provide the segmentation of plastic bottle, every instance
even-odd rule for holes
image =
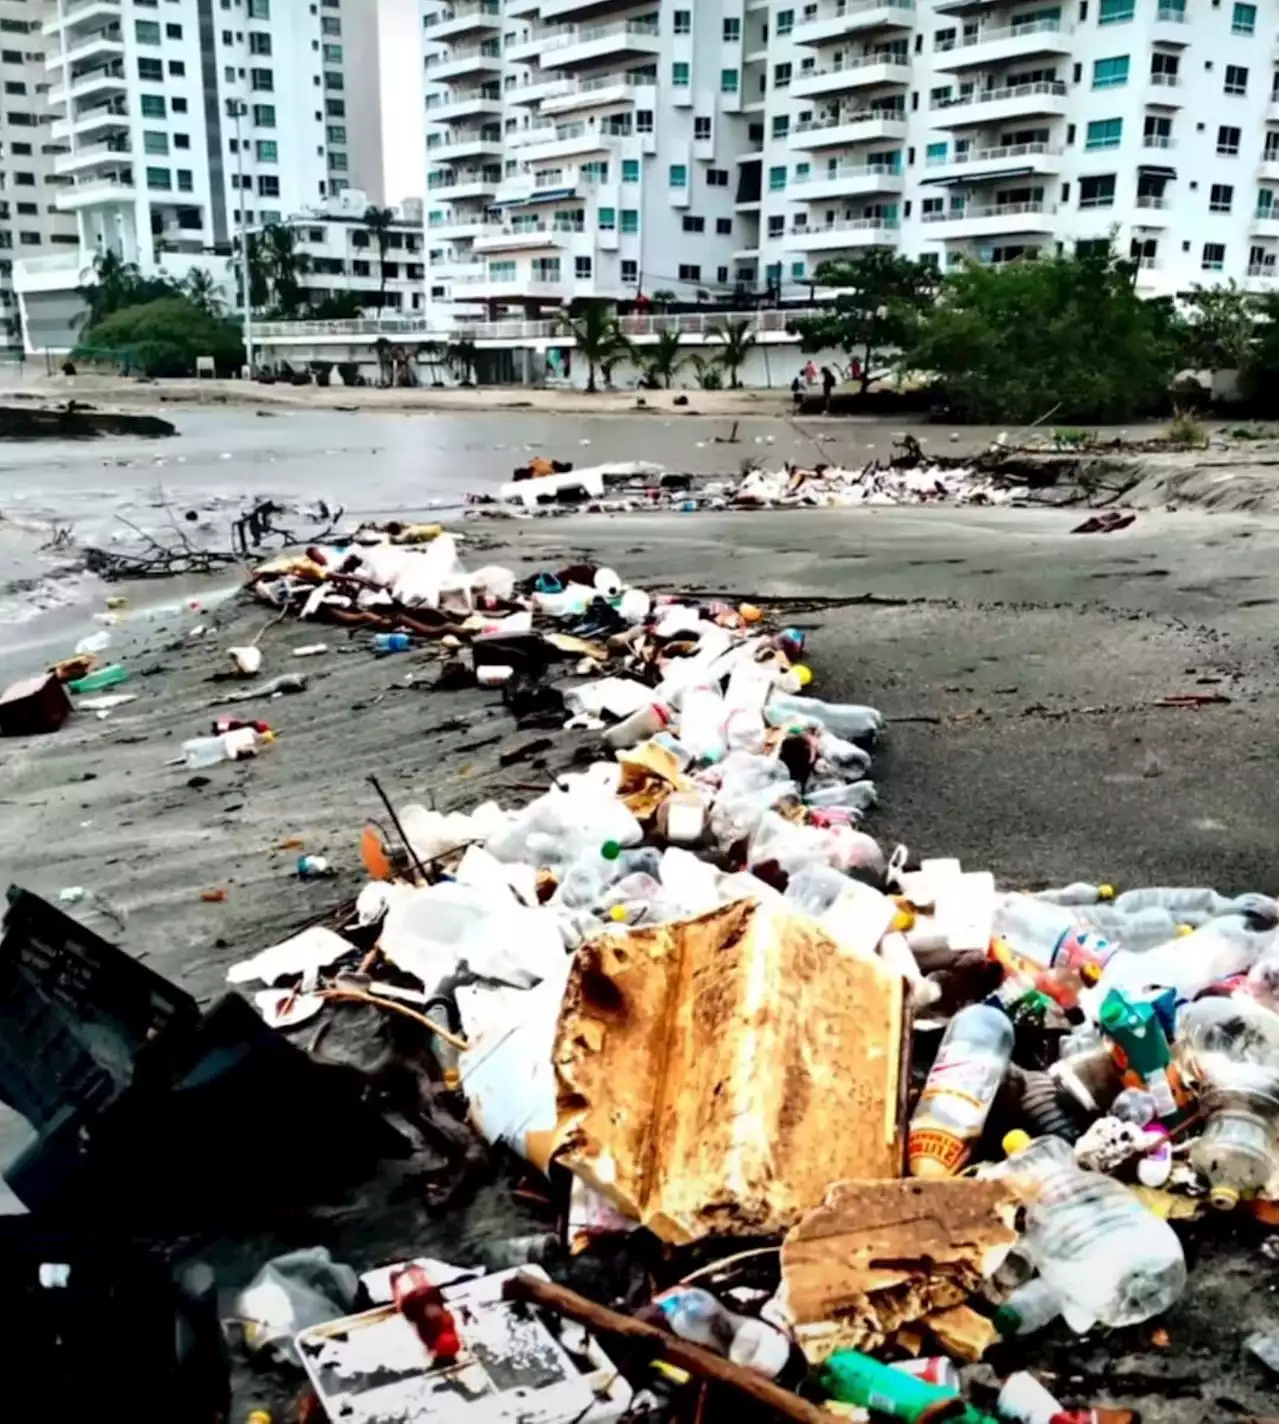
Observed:
[[[1112,948],[1103,937],[1081,928],[1076,910],[1029,895],[1013,894],[1004,897],[998,906],[995,924],[996,934],[1007,941],[1016,953],[1043,967],[1079,968],[1086,964],[1103,964],[1110,954]]]
[[[862,813],[871,809],[877,804],[878,796],[875,784],[867,779],[853,782],[836,783],[807,793],[804,800],[808,806],[820,808],[840,808]]]
[[[948,1385],[939,1385],[912,1375],[855,1350],[845,1349],[834,1352],[823,1362],[818,1375],[818,1384],[831,1398],[889,1418],[917,1424],[935,1420],[974,1420],[986,1417],[973,1413],[959,1398],[956,1390]]]
[[[704,684],[687,687],[680,698],[678,737],[697,761],[716,762],[723,758],[726,748],[724,727],[725,711],[723,700],[717,688]]]
[[[589,908],[595,904],[604,892],[623,873],[617,863],[622,849],[616,841],[607,841],[592,850],[585,851],[571,863],[559,883],[556,894],[560,903],[569,909]]]
[[[1014,1042],[1014,1029],[1006,1015],[992,1006],[979,1004],[962,1009],[949,1023],[910,1124],[907,1149],[910,1174],[922,1177],[955,1176],[965,1164],[985,1124],[989,1110],[1009,1064]]]
[[[119,664],[112,664],[88,674],[67,684],[68,689],[71,693],[80,694],[96,692],[118,685],[127,681],[129,675],[126,668]]]
[[[692,1287],[678,1287],[657,1297],[654,1303],[661,1311],[670,1330],[681,1338],[697,1344],[771,1379],[781,1373],[791,1353],[790,1341],[781,1332],[759,1319],[743,1316],[729,1310],[710,1292]]]
[[[1043,1277],[1035,1277],[1018,1286],[994,1313],[993,1323],[1003,1336],[1020,1336],[1035,1333],[1057,1319],[1062,1310],[1062,1301],[1058,1292]]]
[[[1108,884],[1096,885],[1085,882],[1074,882],[1065,886],[1036,892],[1036,898],[1062,906],[1091,906],[1103,901],[1113,900],[1116,893],[1115,888]]]
[[[884,729],[884,718],[877,709],[855,704],[837,704],[806,696],[775,692],[764,708],[765,720],[775,727],[794,723],[806,726],[817,726],[841,738],[856,742],[874,741]]]
[[[603,735],[605,741],[616,750],[623,750],[636,745],[666,728],[670,721],[670,710],[662,704],[655,702],[642,707],[605,731]]]
[[[409,650],[413,644],[409,634],[402,632],[391,632],[389,633],[375,633],[373,641],[374,650],[379,653],[395,653]]]
[[[1209,1116],[1201,1133],[1191,1144],[1190,1161],[1210,1183],[1210,1203],[1227,1211],[1268,1183],[1275,1167],[1277,1110],[1280,1105],[1280,1069],[1277,1065],[1277,1049],[1280,1045],[1280,1022],[1273,1013],[1249,1000],[1204,999],[1188,1006],[1179,1017],[1177,1056],[1181,1070],[1190,1079]]]
[[[1179,924],[1168,911],[1158,906],[1151,906],[1124,912],[1107,902],[1090,905],[1077,907],[1077,915],[1081,926],[1104,936],[1110,941],[1113,951],[1126,950],[1140,953],[1166,943],[1178,935]]]
[[[842,773],[859,778],[871,765],[871,755],[861,747],[826,730],[818,732],[817,757],[817,769]]]
[[[261,734],[252,726],[246,726],[214,736],[189,739],[183,743],[183,758],[187,768],[196,769],[213,765],[226,760],[241,760],[255,755],[261,747],[269,744],[274,739],[271,733]]]
[[[1046,1283],[1061,1297],[1063,1317],[1080,1334],[1097,1322],[1114,1328],[1141,1323],[1173,1305],[1186,1286],[1186,1266],[1180,1242],[1168,1223],[1151,1213],[1128,1188],[1109,1177],[1079,1167],[1069,1145],[1055,1136],[1029,1139],[1025,1133],[1010,1133],[1004,1141],[1010,1157],[991,1173],[1023,1181],[1028,1197],[1023,1245]]]
[[[997,1400],[997,1410],[1001,1419],[1013,1424],[1054,1424],[1062,1408],[1061,1404],[1036,1378],[1026,1371],[1017,1371],[1004,1381]]]
[[[1117,1096],[1109,1108],[1110,1115],[1124,1122],[1143,1127],[1154,1121],[1158,1115],[1158,1105],[1155,1096],[1144,1089],[1130,1087],[1123,1090]]]
[[[75,644],[74,651],[76,655],[96,654],[103,651],[111,645],[112,639],[111,633],[106,628],[85,636]]]
[[[1118,951],[1107,960],[1097,990],[1099,1003],[1113,987],[1135,995],[1153,987],[1174,989],[1178,1003],[1194,999],[1210,985],[1243,972],[1275,950],[1279,937],[1276,930],[1256,930],[1241,915],[1231,914],[1213,919],[1190,933],[1144,952]]]
[[[1170,913],[1180,922],[1198,924],[1210,918],[1231,912],[1234,904],[1232,900],[1207,887],[1146,887],[1128,890],[1116,897],[1115,908],[1124,914],[1155,906]]]

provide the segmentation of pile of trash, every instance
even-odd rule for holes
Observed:
[[[399,1137],[446,1160],[426,1190],[445,1202],[465,1190],[477,1155],[514,1154],[554,1200],[560,1228],[538,1264],[492,1272],[414,1255],[362,1277],[317,1249],[268,1262],[227,1322],[239,1347],[307,1377],[319,1419],[423,1419],[456,1395],[552,1421],[685,1411],[708,1384],[803,1424],[819,1424],[832,1400],[856,1417],[1055,1423],[1124,1418],[1008,1366],[1018,1341],[1048,1328],[1131,1327],[1168,1311],[1188,1285],[1182,1234],[1197,1216],[1220,1212],[1274,1231],[1280,1098],[1280,905],[1268,896],[1078,884],[1039,893],[999,890],[990,872],[883,848],[867,829],[877,792],[868,775],[886,726],[875,708],[814,697],[804,630],[774,626],[758,607],[651,594],[592,564],[545,571],[523,581],[497,566],[466,572],[451,536],[398,527],[342,548],[315,548],[256,570],[251,589],[273,607],[410,637],[451,635],[473,681],[500,688],[513,712],[578,734],[579,762],[524,805],[394,806],[360,838],[368,882],[351,905],[232,967],[228,980],[251,995],[264,1026],[322,1064],[374,1061]],[[585,1265],[623,1258],[626,1280],[604,1290]],[[1005,1365],[1003,1381],[971,1368],[991,1352]],[[1275,1334],[1252,1344],[1275,1369]]]
[[[966,463],[925,461],[908,467],[892,461],[887,467],[873,461],[859,470],[819,464],[810,469],[786,465],[781,470],[753,469],[745,473],[729,498],[732,508],[841,507],[864,505],[947,504],[1010,505],[1026,500],[1028,493],[1025,485]]]

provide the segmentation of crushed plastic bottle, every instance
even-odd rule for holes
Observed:
[[[915,1177],[953,1177],[963,1168],[984,1126],[994,1098],[1010,1062],[1014,1041],[1014,1029],[1007,1016],[997,1008],[979,1003],[960,1010],[948,1025],[910,1124],[907,1147],[909,1172]]]
[[[791,1353],[791,1342],[781,1332],[760,1319],[740,1315],[728,1309],[710,1292],[694,1287],[677,1287],[658,1296],[655,1301],[672,1333],[771,1379],[781,1373]]]
[[[1025,1133],[1010,1133],[1006,1139],[1007,1160],[984,1173],[1022,1181],[1028,1200],[1023,1245],[1049,1287],[1060,1295],[1065,1322],[1080,1334],[1098,1322],[1113,1328],[1138,1324],[1173,1306],[1186,1286],[1186,1266],[1181,1244],[1168,1223],[1151,1213],[1127,1187],[1109,1177],[1080,1168],[1069,1145],[1057,1137],[1028,1138]]]
[[[883,731],[884,721],[882,714],[875,708],[853,704],[837,704],[806,696],[777,692],[770,698],[764,709],[765,719],[773,726],[801,725],[819,728],[854,743],[874,741]]]

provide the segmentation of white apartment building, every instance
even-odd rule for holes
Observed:
[[[425,302],[422,200],[408,200],[393,211],[396,219],[388,230],[386,259],[380,259],[377,241],[362,220],[372,196],[352,187],[305,212],[284,219],[295,232],[298,251],[306,257],[308,270],[300,277],[304,299],[311,304],[346,292],[356,292],[369,313],[399,316],[422,312]]]
[[[964,257],[991,264],[1111,238],[1141,262],[1140,289],[1163,294],[1234,278],[1258,290],[1275,288],[1280,205],[1277,199],[1277,7],[1229,0],[774,0],[649,0],[427,0],[423,7],[427,137],[428,310],[444,320],[515,303],[530,314],[580,295],[620,298],[671,290],[682,300],[744,288],[801,297],[819,263],[884,245],[949,266]]]
[[[235,295],[227,264],[239,230],[280,220],[346,189],[357,177],[351,157],[369,146],[351,122],[351,94],[362,86],[357,64],[368,49],[366,36],[348,52],[348,32],[362,30],[377,17],[361,0],[39,0],[21,7],[44,19],[41,27],[52,112],[51,138],[67,149],[53,160],[56,174],[69,182],[55,201],[76,223],[76,250],[20,263],[14,277],[27,318],[27,350],[64,349],[75,342],[76,286],[89,274],[95,255],[110,249],[148,274],[161,271],[180,279],[193,265],[203,265]],[[376,123],[378,107],[361,102],[356,115]]]

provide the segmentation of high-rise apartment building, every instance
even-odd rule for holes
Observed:
[[[423,7],[427,137],[428,311],[476,311],[459,303],[518,301],[528,310],[582,295],[629,297],[670,289],[682,300],[744,288],[800,296],[820,262],[884,245],[948,266],[964,258],[992,264],[1112,239],[1140,262],[1140,288],[1154,294],[1235,278],[1259,290],[1274,287],[1280,226],[1276,7],[1228,0],[819,0],[779,3],[605,0],[427,0]]]

